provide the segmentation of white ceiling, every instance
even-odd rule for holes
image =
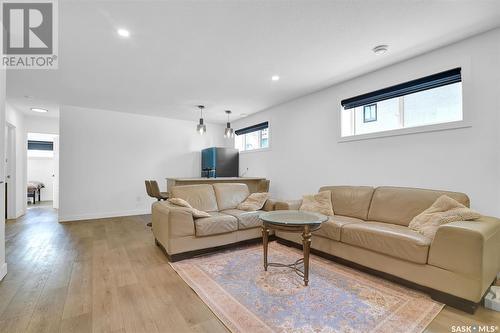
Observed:
[[[57,106],[63,104],[193,120],[199,118],[194,105],[205,104],[207,121],[225,122],[224,109],[231,109],[234,113],[233,119],[239,118],[243,113],[250,114],[358,75],[374,70],[500,25],[500,1],[397,0],[263,1],[254,0],[224,1],[60,1],[60,66],[59,70],[9,70],[7,87],[9,102],[21,109],[37,106],[52,108],[49,116],[58,116]],[[378,44],[389,44],[390,51],[378,57],[370,50]],[[127,28],[131,33],[129,40],[118,37],[116,28]],[[270,78],[276,73],[282,80],[273,83]]]
[[[28,116],[34,116],[45,117],[58,118],[60,113],[59,99],[55,98],[48,99],[45,95],[41,94],[36,95],[41,97],[36,97],[29,95],[17,95],[12,94],[14,95],[8,96],[8,103]],[[47,110],[47,113],[42,113],[31,111],[31,107],[41,108]],[[8,82],[7,83],[8,90],[10,90],[10,86]]]

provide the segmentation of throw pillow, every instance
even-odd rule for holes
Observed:
[[[427,237],[433,239],[439,227],[444,224],[452,222],[472,220],[480,218],[480,214],[472,210],[455,200],[445,195],[442,195],[427,209],[412,219],[409,225],[410,229],[414,230]]]
[[[192,207],[186,200],[179,198],[171,198],[167,201],[175,205],[185,207],[192,208]]]
[[[266,192],[262,192],[258,193],[253,193],[248,196],[242,203],[238,204],[237,209],[248,211],[256,211],[262,209],[262,208],[266,202],[269,196],[270,195]]]
[[[208,217],[212,216],[210,214],[204,211],[199,210],[194,208],[190,208],[192,214],[194,218],[199,218]]]
[[[320,213],[328,216],[332,216],[334,215],[331,198],[331,191],[322,191],[317,194],[311,195],[304,195],[301,205],[299,210],[304,211],[308,211]]]
[[[180,198],[171,198],[167,200],[169,201],[168,202],[174,205],[186,208],[186,211],[190,212],[193,216],[195,218],[209,217],[212,216],[208,213],[194,208],[185,200]]]

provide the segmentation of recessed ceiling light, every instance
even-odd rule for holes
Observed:
[[[388,45],[377,45],[379,46],[375,46],[372,50],[376,55],[380,55],[386,53],[388,50]]]
[[[281,77],[277,75],[273,75],[271,78],[272,81],[278,81],[280,78]]]
[[[121,28],[117,30],[118,35],[122,37],[126,38],[130,37],[130,32],[128,30]]]
[[[243,113],[239,116],[244,117],[248,116],[247,115],[246,113]]]
[[[41,108],[31,108],[31,111],[42,113],[47,113],[48,111],[48,110]]]

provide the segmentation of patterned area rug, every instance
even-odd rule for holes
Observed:
[[[269,267],[268,272],[263,271],[261,244],[188,260],[170,264],[232,332],[313,332],[317,333],[338,332],[421,332],[443,308],[442,304],[435,302],[425,295],[390,282],[332,262],[316,256],[311,256],[309,287],[304,287],[302,279],[290,269],[285,268]],[[299,250],[271,242],[269,246],[269,262],[291,263],[303,255]]]

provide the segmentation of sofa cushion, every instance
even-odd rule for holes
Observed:
[[[322,223],[321,228],[313,232],[313,234],[319,236],[327,238],[338,241],[342,240],[341,239],[341,231],[343,226],[352,223],[364,223],[364,221],[360,219],[344,216],[337,215],[329,217],[328,221]]]
[[[411,220],[416,216],[428,208],[442,195],[446,195],[456,200],[469,208],[469,198],[463,193],[411,188],[389,187],[379,187],[375,189],[367,220],[384,222],[408,226]]]
[[[431,240],[415,231],[403,226],[381,222],[376,222],[371,221],[363,223],[354,223],[343,225],[341,236],[341,241],[345,243],[388,255],[398,258],[417,263],[422,264],[426,263]]]
[[[220,211],[230,209],[234,209],[249,196],[250,193],[247,185],[240,183],[214,183],[213,186],[218,206]]]
[[[210,217],[199,218],[194,220],[195,228],[195,235],[199,237],[203,236],[207,236],[225,233],[236,231],[238,227],[238,223],[237,219],[233,216],[225,214],[218,212],[212,212]]]
[[[217,204],[215,193],[212,185],[204,184],[200,184],[197,185],[174,186],[171,191],[172,193],[172,197],[179,198],[186,200],[192,207],[202,211],[210,212],[219,210]]]
[[[264,211],[245,211],[237,209],[231,209],[229,210],[225,210],[221,212],[235,217],[238,219],[238,229],[240,230],[253,228],[257,227],[261,227],[262,222],[259,218],[260,214]]]
[[[374,191],[374,187],[364,186],[324,186],[318,191],[331,191],[332,195],[332,203],[334,214],[366,220],[372,197]]]

